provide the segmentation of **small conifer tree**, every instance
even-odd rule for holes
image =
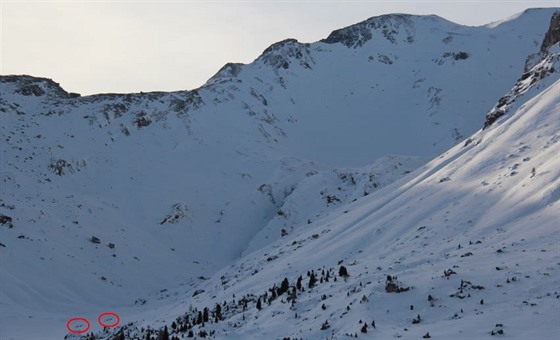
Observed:
[[[203,320],[204,322],[208,322],[209,318],[209,312],[207,307],[205,307],[203,311]]]
[[[203,316],[201,311],[199,311],[198,314],[196,321],[195,325],[196,324],[202,324],[203,320]]]
[[[317,280],[314,273],[312,272],[310,276],[309,282],[308,285],[309,288],[313,288],[315,285],[317,281]]]
[[[296,287],[297,289],[301,291],[302,289],[302,276],[299,276],[297,280]]]
[[[216,320],[222,320],[222,311],[221,307],[219,303],[217,303],[215,309]]]
[[[161,333],[161,337],[160,335],[159,339],[164,340],[169,340],[169,334],[168,329],[166,324],[162,332]]]
[[[284,278],[284,279],[281,284],[281,286],[278,292],[278,295],[282,295],[283,293],[288,291],[289,287],[289,282],[287,278]]]

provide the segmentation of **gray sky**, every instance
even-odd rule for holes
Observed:
[[[51,78],[59,83],[68,91],[89,94],[108,92],[168,91],[197,88],[227,62],[251,62],[267,47],[273,43],[288,38],[295,38],[302,42],[314,42],[327,36],[332,30],[344,27],[377,15],[392,13],[435,14],[461,24],[477,26],[508,17],[530,7],[559,7],[560,0],[536,1],[394,1],[181,1],[173,0],[163,1],[11,1],[1,0],[1,51],[0,74],[25,74]]]

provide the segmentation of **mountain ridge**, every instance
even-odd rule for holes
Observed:
[[[401,18],[412,19],[410,18],[438,21],[451,24],[453,26],[469,28],[483,28],[491,24],[476,26],[471,26],[463,25],[453,22],[434,14],[428,15],[421,15],[402,13],[395,13],[376,16],[371,17],[355,24],[350,25],[343,28],[332,31],[327,37],[317,42],[326,42],[330,44],[340,42],[335,40],[334,36],[341,34],[346,30],[352,31],[361,29],[370,26],[368,29],[372,35],[371,30],[377,30],[381,24],[379,22],[383,23],[390,22],[397,18]],[[531,8],[503,20],[496,21],[496,25],[488,28],[493,29],[501,25],[507,24],[525,15],[541,12],[554,12],[554,8]],[[303,46],[309,46],[313,43],[302,43],[293,38],[287,38],[272,44],[263,51],[260,56],[254,60],[257,60],[278,47],[288,43],[296,43]],[[210,77],[207,83],[218,74],[223,69],[248,65],[243,63],[229,62],[224,65],[214,76]],[[14,77],[30,77],[39,80],[52,80],[56,85],[60,85],[50,78],[44,77],[36,77],[28,75],[4,75],[1,77],[8,77],[15,79]],[[87,96],[108,95],[125,95],[134,93],[98,93]],[[205,84],[197,88],[190,90],[178,90],[164,92],[169,93],[187,91],[195,91],[207,86]],[[155,91],[139,92],[140,93],[162,93],[163,91],[153,90]]]
[[[127,311],[123,322],[146,318],[149,309],[157,310],[176,296],[192,295],[202,281],[246,255],[280,245],[283,238],[310,233],[296,242],[308,243],[329,233],[306,231],[306,226],[314,230],[331,215],[342,221],[347,206],[367,193],[369,197],[403,179],[415,168],[461,141],[481,127],[486,111],[515,84],[529,54],[537,52],[546,30],[542,21],[530,27],[519,26],[513,33],[479,31],[477,38],[438,32],[427,35],[431,27],[419,27],[425,50],[412,54],[396,49],[390,39],[384,38],[378,46],[365,43],[358,49],[349,49],[343,44],[301,44],[291,40],[275,46],[248,65],[227,64],[219,77],[209,79],[209,86],[190,91],[108,94],[78,97],[63,90],[53,80],[0,76],[2,95],[2,192],[0,214],[10,217],[13,228],[0,227],[2,259],[2,308],[11,307],[3,317],[1,329],[12,337],[22,332],[40,334],[39,323],[55,335],[71,315],[84,313],[93,319],[93,309],[108,308]],[[390,153],[407,155],[406,149],[413,157],[394,156],[383,159],[381,167],[367,165],[360,169],[351,169]],[[275,262],[276,253],[269,253],[263,263]],[[486,88],[473,87],[482,79],[489,84]],[[442,175],[437,177],[443,184],[454,180]],[[40,284],[35,280],[37,274],[45,278]],[[457,118],[468,119],[460,127]],[[540,11],[542,18],[552,10]],[[180,315],[167,309],[166,315]],[[26,323],[22,316],[34,316]],[[433,176],[439,168],[425,175]],[[418,39],[403,46],[419,43]]]

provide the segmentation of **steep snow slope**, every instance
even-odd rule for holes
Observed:
[[[560,335],[560,293],[558,289],[560,285],[560,219],[558,213],[560,194],[559,140],[560,134],[560,50],[557,42],[547,56],[530,71],[531,75],[541,75],[541,69],[549,70],[543,77],[533,78],[531,87],[515,95],[516,108],[510,114],[398,181],[363,198],[334,210],[283,239],[245,256],[235,264],[220,271],[212,279],[193,288],[203,293],[171,300],[166,307],[147,310],[140,321],[118,330],[129,338],[146,336],[139,328],[159,329],[166,323],[171,336],[201,335],[203,331],[216,338],[302,338],[306,339],[335,338],[358,335],[376,338],[420,338],[427,335],[442,339],[458,338],[475,339],[504,335],[512,339],[557,339]],[[196,322],[197,316],[205,307],[209,309],[209,321],[202,324]],[[284,278],[288,281],[288,292],[280,292]],[[340,265],[347,269],[349,276],[339,276]],[[312,288],[308,284],[314,274],[318,280]],[[297,287],[298,277],[302,277],[302,289]],[[306,190],[310,202],[315,193]],[[220,317],[216,312],[216,304],[220,305]]]
[[[392,182],[422,165],[427,161],[422,158],[395,156],[387,156],[379,159],[369,166],[356,169],[337,169],[318,173],[313,171],[305,175],[308,176],[289,190],[289,194],[275,216],[254,236],[244,254],[258,249],[270,239],[275,239],[279,232],[284,236],[303,226],[323,217],[327,213],[333,209],[354,201]]]
[[[251,65],[227,65],[201,89],[189,92],[88,96],[82,98],[67,93],[51,80],[8,76],[1,77],[1,189],[0,213],[5,223],[0,226],[1,298],[0,334],[2,338],[39,338],[64,336],[66,320],[80,315],[95,320],[100,311],[120,310],[123,322],[145,318],[167,320],[185,309],[181,302],[175,310],[156,308],[193,291],[198,283],[232,261],[281,237],[284,228],[292,238],[306,227],[308,219],[314,229],[332,208],[341,207],[340,218],[344,218],[344,203],[372,193],[475,131],[493,103],[515,83],[516,76],[522,71],[526,55],[537,52],[552,10],[532,10],[494,27],[462,27],[439,18],[398,15],[378,17],[336,32],[322,42],[307,45],[288,40],[272,46]],[[407,154],[417,157],[392,157],[358,170],[332,168],[367,164],[386,154]],[[101,243],[90,242],[94,235]]]

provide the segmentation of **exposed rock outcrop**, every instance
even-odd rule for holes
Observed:
[[[374,37],[374,31],[379,31],[381,35],[392,43],[397,43],[400,36],[407,43],[412,43],[414,40],[415,31],[412,19],[413,15],[401,14],[394,14],[392,15],[385,15],[371,18],[357,24],[348,27],[333,31],[327,38],[320,41],[328,44],[341,43],[350,48],[356,48],[362,46]]]
[[[499,118],[507,114],[511,106],[519,96],[527,92],[535,84],[540,80],[554,73],[560,72],[556,66],[560,61],[560,50],[558,44],[560,40],[560,11],[556,11],[552,16],[550,26],[545,35],[539,53],[533,54],[528,57],[525,66],[525,71],[512,90],[500,99],[494,108],[487,113],[483,129],[485,129],[493,124]]]

